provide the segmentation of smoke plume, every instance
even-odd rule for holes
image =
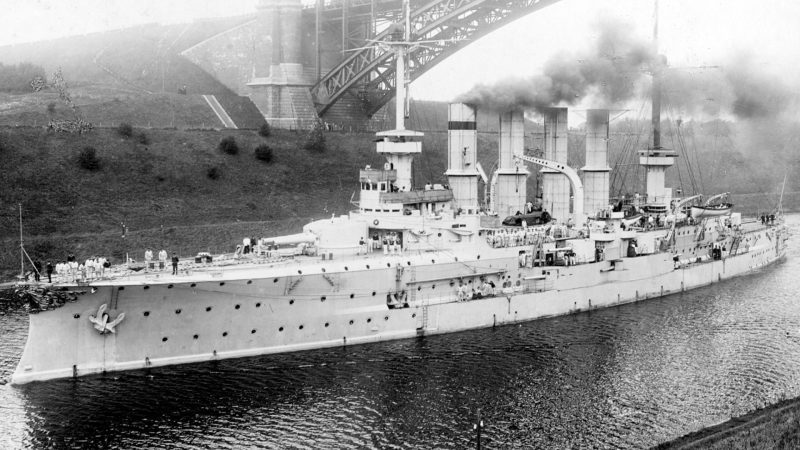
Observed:
[[[599,23],[599,36],[593,48],[584,53],[568,53],[556,55],[546,62],[542,74],[524,78],[520,77],[504,79],[492,85],[480,84],[456,99],[460,102],[474,104],[496,111],[515,109],[534,109],[540,111],[544,108],[561,104],[572,105],[590,96],[605,104],[614,104],[628,99],[636,95],[643,68],[649,66],[654,59],[649,43],[636,41],[625,31],[631,29],[618,21],[605,20]]]
[[[570,106],[585,100],[595,107],[612,108],[622,106],[628,100],[649,96],[650,74],[659,70],[662,80],[662,101],[665,107],[676,108],[685,114],[728,115],[747,120],[775,118],[798,106],[797,94],[777,78],[762,71],[751,55],[742,52],[727,59],[720,67],[695,70],[688,68],[670,68],[662,57],[655,57],[650,42],[632,37],[630,31],[634,27],[619,21],[607,19],[596,24],[598,38],[593,47],[583,53],[564,53],[556,55],[546,61],[542,73],[533,76],[508,78],[491,85],[479,84],[455,100],[495,111],[518,109],[541,111],[550,106]]]

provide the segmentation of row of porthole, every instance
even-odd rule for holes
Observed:
[[[199,334],[195,334],[192,339],[196,340],[199,339]],[[163,337],[161,342],[168,342],[168,337]],[[228,331],[222,333],[223,338],[228,336]],[[305,326],[301,324],[298,327],[299,330],[303,330]],[[279,327],[278,332],[284,332],[284,327]],[[257,329],[252,329],[250,334],[255,334],[257,331]],[[327,328],[331,324],[327,321],[324,325]],[[350,320],[349,322],[350,326],[354,324],[354,320]],[[366,322],[371,324],[372,319],[368,318]],[[384,318],[386,322],[390,319],[387,315]],[[412,318],[416,318],[416,313],[412,314]]]
[[[182,310],[182,309],[179,308],[175,310],[175,314],[181,314]],[[211,306],[207,306],[205,310],[207,311],[205,312],[209,312],[213,309],[212,308]],[[233,307],[237,310],[241,308],[241,304],[237,304]],[[144,311],[143,314],[146,317],[150,315],[150,311]],[[255,305],[256,308],[260,308],[262,303],[258,302]]]
[[[344,266],[344,271],[349,271],[349,266]],[[273,281],[275,283],[279,282],[279,278],[274,278]],[[391,268],[391,263],[386,263],[387,267],[387,268]],[[325,273],[327,269],[323,268],[322,267],[321,272]],[[303,271],[298,269],[298,274],[302,275]],[[407,261],[407,265],[410,266],[412,265],[411,261]],[[370,269],[370,265],[365,265],[366,269]],[[433,259],[432,258],[431,263],[435,264],[435,260]],[[478,260],[481,258],[480,255],[476,255]],[[457,262],[458,258],[457,257],[453,259]],[[219,284],[223,285],[225,283],[223,282]],[[248,284],[250,283],[249,281]]]
[[[166,286],[169,290],[174,287],[173,283]],[[117,289],[121,291],[125,289],[125,286],[121,286]],[[142,287],[146,290],[150,288],[149,284]],[[191,283],[190,286],[192,288],[196,287],[196,283]],[[344,266],[345,271],[349,271],[349,266]],[[274,278],[273,282],[276,283],[278,282],[279,278]],[[248,280],[246,284],[252,284],[252,280]],[[219,285],[224,286],[226,282],[220,282]],[[412,264],[409,260],[406,265],[411,266]],[[326,272],[326,268],[321,268],[322,272]],[[431,263],[435,264],[435,260],[432,258]],[[476,259],[480,260],[480,255],[477,255]],[[387,263],[387,267],[391,267],[391,263]],[[370,265],[366,265],[366,269],[370,269]],[[302,270],[298,270],[298,274],[302,274]],[[458,258],[456,256],[455,261],[458,261]]]
[[[171,289],[174,287],[174,284],[168,284],[166,288]],[[144,285],[142,289],[147,290],[151,287],[148,285]],[[126,286],[119,286],[118,289],[120,291],[124,290]],[[191,283],[190,286],[192,288],[196,287],[196,283]],[[226,284],[224,281],[219,283],[220,286],[224,286]],[[252,280],[248,280],[246,284],[252,284]]]

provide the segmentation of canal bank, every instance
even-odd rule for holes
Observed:
[[[674,440],[658,445],[653,449],[660,450],[721,449],[795,449],[800,448],[800,397],[778,402],[716,425],[688,434]]]

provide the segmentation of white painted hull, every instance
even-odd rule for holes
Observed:
[[[144,283],[118,282],[95,286],[98,290],[80,295],[78,301],[30,316],[30,332],[22,358],[11,380],[15,384],[98,373],[400,339],[502,325],[639,301],[703,286],[754,271],[785,256],[785,240],[760,229],[751,234],[753,244],[722,260],[696,263],[675,270],[671,253],[661,253],[618,260],[613,270],[609,261],[567,267],[519,268],[514,249],[486,250],[479,260],[476,255],[457,255],[431,252],[410,256],[393,256],[342,261],[321,261],[312,265],[286,264],[273,267],[255,266],[229,269],[225,274],[208,277],[164,277]],[[518,287],[504,295],[498,291],[495,297],[458,302],[455,291],[459,280],[479,280],[469,266],[479,267],[488,278],[501,271]],[[112,317],[124,311],[125,317],[112,334],[100,334],[87,319],[106,303]],[[389,309],[385,295],[401,285],[407,288],[409,308]]]

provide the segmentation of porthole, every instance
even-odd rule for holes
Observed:
[[[454,261],[458,262],[458,257],[454,257]]]
[[[78,319],[80,318],[80,314],[76,313],[74,315],[73,313],[73,317],[74,319]]]
[[[324,325],[325,327],[329,327],[329,322],[326,322]]]
[[[196,340],[200,337],[199,336],[198,334],[194,334],[193,337],[194,340]]]
[[[180,309],[176,309],[175,312],[175,314],[180,314],[182,310]]]
[[[120,291],[124,290],[126,288],[123,286],[121,286],[117,289]]]
[[[437,237],[441,237],[443,235],[440,233],[441,232],[437,233]]]
[[[228,334],[227,330],[226,332],[223,332],[222,335],[224,337],[226,337]]]
[[[435,260],[433,259],[431,259],[431,263],[434,264],[435,264]]]
[[[407,265],[410,266],[411,266],[411,262],[409,261],[407,261]]]
[[[366,269],[370,269],[370,265],[367,264],[366,267]]]
[[[389,317],[387,316],[385,316],[384,320],[387,321],[389,320]]]
[[[246,284],[252,284],[252,280],[248,280]]]
[[[225,284],[225,282],[221,282],[220,281],[219,286],[224,286]]]
[[[477,259],[480,260],[481,256],[479,255],[477,255]]]
[[[354,298],[354,294],[352,292],[349,297],[352,299]]]
[[[174,287],[173,284],[170,284],[166,287],[169,289],[170,289]]]
[[[294,304],[295,300],[294,299],[290,299],[289,303],[290,305]]]
[[[189,286],[193,288],[196,287],[196,283],[193,283]]]
[[[150,312],[148,311],[144,311],[143,314],[146,318],[147,317],[150,315]]]
[[[304,324],[303,326],[302,324],[298,326],[299,330],[303,330],[304,326]]]
[[[388,266],[386,267],[391,267],[391,264],[389,263],[385,264]]]
[[[258,301],[255,305],[256,308],[259,308],[261,305],[260,301],[259,303]]]
[[[372,296],[375,296],[376,295],[376,291],[372,291]]]
[[[280,327],[279,330],[279,332],[282,332],[284,329],[284,327]]]
[[[420,291],[421,291],[422,287],[420,286],[418,286],[417,290]]]
[[[256,329],[252,329],[251,332],[251,334],[255,334],[256,333]]]
[[[434,283],[431,287],[431,289],[435,289],[436,285]]]
[[[168,339],[167,337],[163,337],[162,340],[162,342],[166,342]]]
[[[321,298],[321,302],[324,302],[326,300],[326,296],[322,296]]]
[[[278,278],[276,278],[272,281],[275,283],[279,282],[278,281]]]
[[[416,318],[416,313],[413,313],[412,316],[412,318]]]
[[[241,305],[240,304],[236,304],[235,307],[235,309],[239,310]]]
[[[326,271],[326,269],[325,268],[321,268],[321,272],[325,273]]]
[[[349,322],[350,325],[353,325],[354,323],[353,319],[352,321],[351,319]]]
[[[207,307],[206,308],[206,312],[208,312],[212,310],[212,308],[213,307],[209,306]]]
[[[146,285],[142,287],[144,288],[142,289],[146,290],[150,288],[150,286]]]
[[[371,323],[371,320],[373,319],[369,318],[367,319],[367,323]]]
[[[348,266],[345,266],[344,269],[346,271],[350,270],[349,269]]]
[[[298,272],[297,270],[298,274],[302,274],[302,270],[298,270]]]

